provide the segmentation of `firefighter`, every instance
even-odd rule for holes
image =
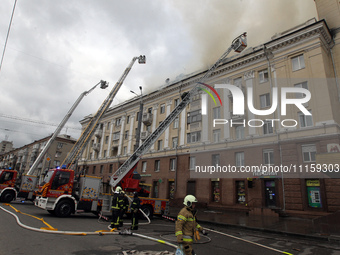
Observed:
[[[126,213],[129,206],[129,202],[127,197],[126,196],[124,191],[121,191],[120,196],[121,196],[120,205],[120,210],[121,208],[120,212],[119,225],[121,228],[123,225],[123,217],[124,213]]]
[[[112,200],[112,214],[111,229],[115,228],[119,230],[120,217],[121,213],[122,203],[121,194],[122,188],[118,186],[115,191]]]
[[[206,232],[196,221],[196,215],[197,211],[195,208],[195,204],[198,200],[192,195],[187,195],[184,199],[183,203],[186,207],[182,208],[177,217],[176,225],[175,230],[175,234],[177,238],[177,241],[182,248],[185,255],[190,255],[195,254],[192,248],[192,244],[194,239],[194,235],[196,236],[198,232],[196,231],[201,231],[205,236]]]
[[[134,192],[134,196],[133,201],[131,205],[132,220],[131,225],[131,230],[138,230],[138,222],[139,214],[140,204],[140,200],[138,196],[138,192]]]

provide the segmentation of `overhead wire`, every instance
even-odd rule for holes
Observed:
[[[17,2],[17,0],[15,0],[11,16],[10,22],[7,33],[4,47],[1,60],[0,65],[0,72],[1,72],[3,61],[6,49],[9,36],[9,35],[11,28],[13,19],[16,6]]]

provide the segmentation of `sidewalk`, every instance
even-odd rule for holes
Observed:
[[[197,215],[197,220],[204,224],[204,222],[221,225],[228,227],[236,227],[254,230],[256,230],[274,233],[284,234],[323,240],[331,240],[340,242],[340,235],[327,233],[327,231],[323,233],[319,230],[321,225],[317,225],[313,219],[307,219],[291,217],[280,217],[270,216],[252,215],[248,215],[244,212],[230,212],[213,210],[203,209],[199,209]],[[169,216],[176,219],[178,212],[182,209],[180,208],[171,207]]]

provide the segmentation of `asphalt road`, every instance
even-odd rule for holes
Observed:
[[[78,255],[90,255],[125,254],[149,254],[174,254],[175,248],[161,243],[134,236],[114,235],[69,235],[52,233],[42,233],[26,229],[18,225],[15,218],[7,212],[0,210],[0,254],[41,254],[58,255],[63,254]],[[269,255],[289,253],[294,254],[340,254],[340,243],[321,242],[317,240],[309,240],[289,236],[277,235],[255,231],[251,231],[235,228],[228,228],[207,224],[203,226],[228,235],[228,236],[210,231],[208,237],[202,236],[200,242],[193,245],[197,255],[210,254],[219,255],[254,254]],[[48,225],[61,231],[86,232],[94,232],[100,230],[107,230],[108,223],[91,214],[80,214],[65,218],[57,218],[29,203],[12,202],[12,207],[2,204],[0,206],[18,216],[21,222],[27,226],[39,229]],[[174,229],[174,223],[160,218],[155,218],[150,225],[140,225],[140,229],[136,233],[170,242],[175,244]],[[130,219],[125,219],[124,223],[129,223]],[[15,209],[21,211],[16,213]]]

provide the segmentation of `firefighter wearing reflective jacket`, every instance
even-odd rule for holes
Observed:
[[[122,227],[123,225],[123,216],[127,211],[129,206],[129,202],[127,197],[126,196],[124,191],[121,191],[120,195],[121,197],[121,207],[119,221],[119,226]]]
[[[196,215],[195,204],[198,200],[192,195],[187,195],[184,199],[184,203],[185,207],[180,211],[177,217],[175,232],[177,238],[177,242],[183,247],[183,251],[186,255],[190,255],[195,254],[192,248],[192,245],[194,238],[199,239],[198,231],[200,231],[204,234],[206,234],[202,227],[196,222]]]
[[[115,191],[112,200],[112,217],[111,226],[112,230],[114,228],[119,229],[120,219],[123,203],[122,197],[121,194],[122,188],[118,186]]]
[[[134,192],[134,196],[133,200],[131,204],[131,209],[132,217],[131,230],[138,230],[138,221],[139,215],[140,203],[140,199],[138,197],[138,193],[136,192]]]

